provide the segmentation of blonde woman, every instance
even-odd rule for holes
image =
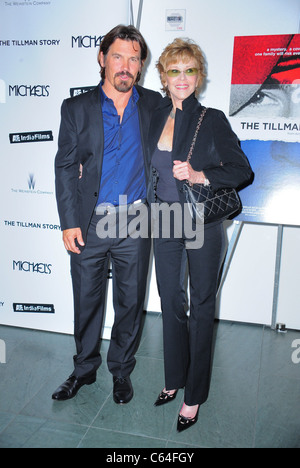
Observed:
[[[241,149],[237,138],[223,112],[213,109],[208,109],[200,130],[193,155],[190,163],[186,162],[197,124],[203,109],[196,96],[204,82],[206,76],[204,56],[199,46],[190,40],[177,39],[164,50],[157,65],[166,97],[155,111],[150,125],[149,144],[154,177],[152,191],[153,199],[159,203],[172,203],[177,202],[184,206],[183,183],[187,180],[192,184],[211,184],[215,189],[231,187],[237,188],[251,179],[252,172],[247,159]],[[165,238],[161,235],[155,242],[156,271],[163,315],[165,375],[165,387],[154,405],[160,406],[174,400],[180,387],[185,389],[185,400],[178,419],[178,431],[186,430],[197,422],[200,406],[207,400],[209,391],[212,342],[218,277],[224,256],[225,243],[223,226],[221,222],[205,225],[203,248],[187,249],[184,234],[180,239],[171,233],[170,238]],[[182,282],[183,272],[181,268],[187,255],[190,285],[190,318],[186,313],[186,297]]]

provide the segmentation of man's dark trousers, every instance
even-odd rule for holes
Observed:
[[[107,284],[107,274],[108,260],[111,259],[113,275],[113,300],[115,316],[110,345],[107,357],[108,369],[116,377],[128,377],[135,367],[135,355],[141,323],[145,298],[151,245],[151,238],[135,238],[129,237],[100,239],[96,231],[98,223],[102,217],[94,214],[88,231],[86,244],[80,255],[71,253],[71,268],[74,296],[75,324],[75,337],[77,354],[74,358],[75,369],[73,374],[77,377],[85,377],[95,373],[102,363],[100,352],[101,333],[104,319]],[[133,218],[128,216],[128,225]],[[116,216],[117,222],[116,228],[118,232],[118,216]]]

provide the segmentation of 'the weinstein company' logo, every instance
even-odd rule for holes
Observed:
[[[52,0],[37,1],[35,0],[26,0],[18,1],[14,0],[12,1],[7,1],[3,2],[5,7],[32,7],[30,6],[39,7],[43,7],[50,6],[52,2]]]
[[[42,190],[39,188],[36,189],[36,180],[34,174],[30,173],[27,180],[28,189],[22,188],[11,188],[12,193],[19,194],[41,195],[49,195],[53,196],[53,191],[50,191]]]
[[[34,175],[33,174],[29,174],[28,182],[28,186],[30,190],[34,190],[35,188],[35,182],[36,184],[34,177]]]

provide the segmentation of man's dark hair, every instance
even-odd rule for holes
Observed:
[[[118,39],[129,41],[136,41],[140,45],[141,51],[141,60],[142,64],[146,59],[148,54],[148,48],[144,38],[138,30],[134,26],[130,26],[118,25],[108,33],[105,36],[101,43],[101,44],[98,56],[98,61],[100,65],[101,69],[101,77],[104,82],[105,76],[105,68],[101,67],[100,60],[100,53],[102,52],[104,56],[106,56],[112,44]],[[140,79],[141,75],[139,72],[136,81],[137,83]]]

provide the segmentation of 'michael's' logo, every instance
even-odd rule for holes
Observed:
[[[25,85],[21,84],[23,85],[9,85],[9,96],[22,97],[43,97],[41,98],[49,97],[50,93],[50,85]]]
[[[72,48],[76,47],[81,48],[96,48],[100,47],[101,43],[105,36],[91,36],[88,35],[84,36],[78,36],[76,37],[72,36]]]

